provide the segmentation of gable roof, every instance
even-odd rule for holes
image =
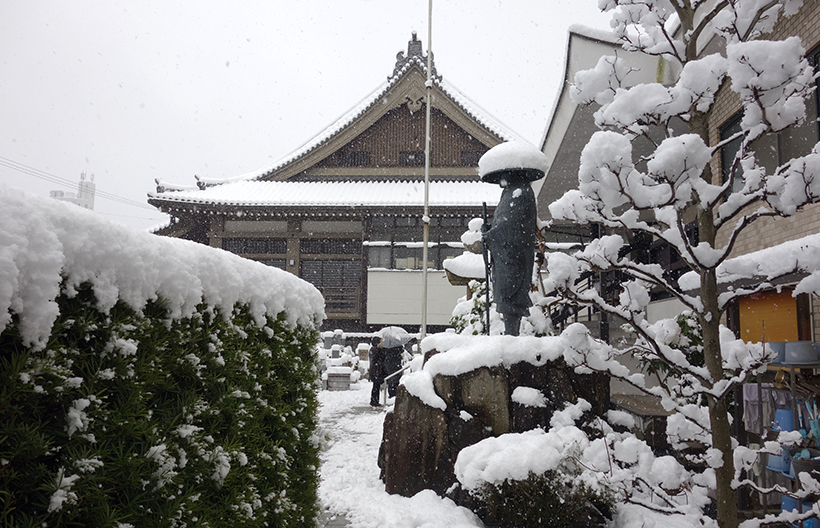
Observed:
[[[393,73],[378,87],[303,145],[273,163],[254,171],[227,179],[220,179],[196,177],[197,186],[181,186],[158,181],[157,193],[152,193],[150,197],[162,199],[182,190],[204,189],[211,186],[245,181],[266,180],[285,180],[313,166],[340,148],[391,110],[405,104],[414,112],[422,107],[426,93],[427,61],[420,42],[414,33],[406,55],[402,51],[398,54]],[[493,117],[438,74],[433,63],[432,70],[432,107],[441,111],[479,141],[489,148],[501,142],[522,138]]]

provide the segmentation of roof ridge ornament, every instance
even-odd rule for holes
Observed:
[[[388,80],[394,79],[399,75],[411,64],[417,64],[425,73],[427,68],[426,55],[423,51],[422,43],[417,37],[417,33],[413,30],[411,39],[408,43],[407,55],[401,50],[396,57],[396,62],[393,73],[388,78]],[[437,81],[441,81],[441,76],[437,74],[434,62],[434,55],[431,59],[432,77]]]

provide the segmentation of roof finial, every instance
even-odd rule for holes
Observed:
[[[396,56],[396,61],[393,73],[387,79],[392,79],[402,72],[410,63],[414,63],[421,67],[426,72],[427,65],[426,62],[426,56],[423,50],[422,42],[418,39],[416,31],[412,31],[412,37],[408,44],[407,55],[401,50]],[[432,64],[432,76],[440,81],[440,76],[437,75],[434,61]]]
[[[417,56],[418,57],[423,57],[423,51],[422,44],[420,40],[418,40],[416,31],[412,31],[412,39],[408,43],[408,58]]]

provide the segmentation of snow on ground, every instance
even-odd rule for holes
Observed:
[[[378,455],[384,417],[390,406],[375,410],[368,405],[372,384],[365,379],[351,385],[350,391],[320,391],[319,432],[324,443],[321,457],[319,499],[328,514],[346,518],[350,528],[449,528],[484,527],[481,521],[470,511],[428,490],[409,498],[387,494],[383,483],[379,478]],[[609,528],[691,528],[691,524],[680,517],[666,517],[629,505],[621,505]]]
[[[379,476],[377,460],[382,434],[382,426],[387,407],[373,410],[368,404],[372,385],[367,379],[351,385],[350,391],[323,391],[319,393],[320,409],[319,413],[320,433],[326,443],[321,454],[321,480],[319,488],[319,500],[330,514],[346,516],[351,528],[399,528],[482,527],[482,523],[472,512],[428,490],[409,498],[388,494]]]

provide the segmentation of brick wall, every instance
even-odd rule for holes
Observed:
[[[762,218],[746,229],[737,242],[732,252],[733,256],[744,254],[808,235],[820,232],[820,204],[808,206],[792,217],[786,218]],[[764,38],[779,40],[795,35],[801,37],[805,50],[811,50],[820,44],[820,2],[807,0],[798,14],[780,21],[773,32]],[[739,97],[729,89],[728,85],[724,85],[718,95],[709,121],[710,144],[717,144],[720,139],[720,127],[740,110]],[[712,170],[718,184],[721,175],[720,156],[717,152],[712,161]],[[733,226],[729,225],[720,231],[717,239],[718,244],[725,243]]]

